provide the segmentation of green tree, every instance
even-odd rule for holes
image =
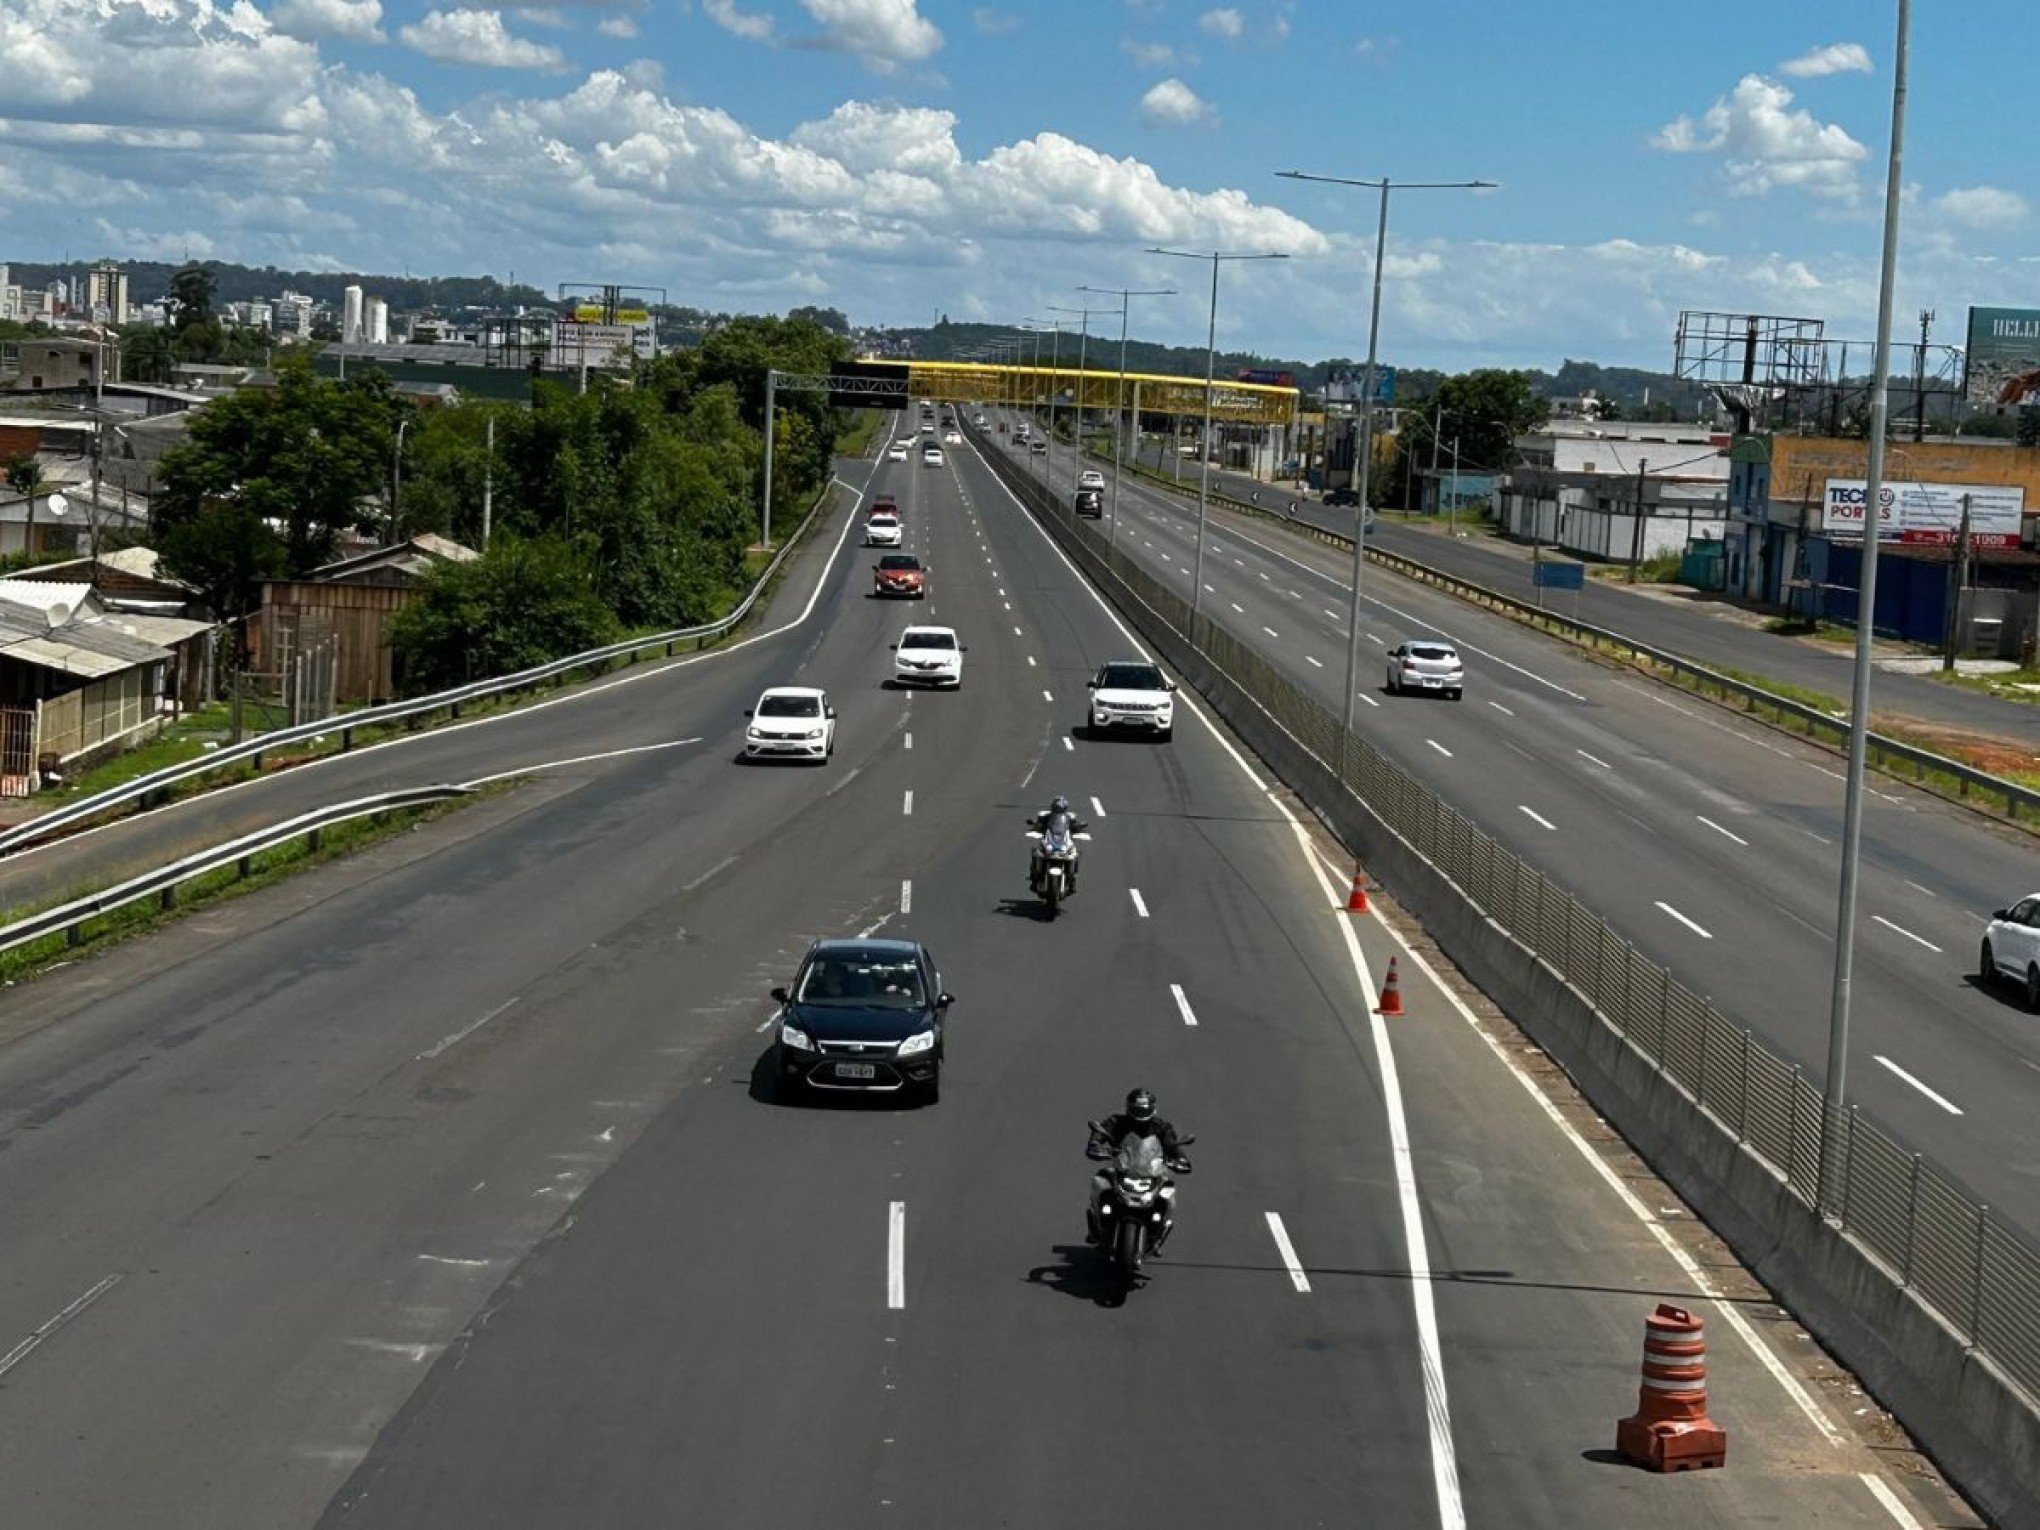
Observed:
[[[443,564],[428,574],[418,595],[393,621],[392,638],[400,687],[413,694],[533,667],[559,655],[598,646],[616,637],[616,622],[592,587],[587,567],[568,544],[554,537],[529,540],[513,536],[496,540],[486,554],[471,562]]]
[[[1446,463],[1456,440],[1459,463],[1469,471],[1496,472],[1508,467],[1515,438],[1542,425],[1548,417],[1548,401],[1533,391],[1531,373],[1498,369],[1480,369],[1443,379],[1432,396],[1412,402],[1396,438],[1399,459],[1392,472],[1383,475],[1375,503],[1390,504],[1403,485],[1431,466],[1435,439],[1439,464]]]
[[[46,481],[39,463],[32,453],[17,453],[9,456],[4,462],[4,477],[9,491],[24,497],[26,504],[23,557],[24,563],[35,561],[34,534],[36,501],[43,489]]]
[[[180,335],[191,327],[211,320],[216,283],[213,274],[204,266],[194,262],[179,268],[171,278],[170,304],[171,308],[170,324],[173,331]]]
[[[130,325],[120,332],[120,348],[123,377],[132,382],[155,384],[168,384],[178,357],[176,338],[168,328],[152,325]]]

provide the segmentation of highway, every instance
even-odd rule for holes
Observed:
[[[904,609],[871,599],[847,503],[800,554],[756,641],[525,716],[518,756],[579,761],[367,853],[206,912],[10,995],[34,1020],[0,1057],[0,1524],[71,1527],[718,1525],[1253,1524],[1815,1526],[1974,1521],[1851,1433],[1851,1414],[1807,1394],[1821,1359],[1761,1300],[1716,1301],[1659,1189],[1609,1166],[1524,1084],[1514,1053],[1404,955],[1405,1020],[1371,1015],[1394,931],[1338,912],[1337,854],[1217,732],[1185,716],[1171,745],[1093,740],[1078,729],[1090,669],[1136,645],[967,449],[942,469],[882,466],[868,487],[897,493],[932,596]],[[955,995],[942,1103],[789,1104],[770,1087],[768,987],[787,979],[810,937],[870,930],[925,941]],[[1084,1126],[1139,1083],[1198,1141],[1176,1239],[1124,1306],[1082,1240]],[[1731,1469],[1668,1480],[1609,1463],[1615,1419],[1633,1409],[1642,1314],[1668,1297],[1709,1317],[1714,1414],[1732,1431]],[[742,710],[767,683],[824,685],[841,714],[836,758],[819,769],[739,764]],[[1061,789],[1095,820],[1079,893],[1053,924],[1025,896],[1023,814]],[[960,693],[889,691],[887,644],[908,620],[954,623],[971,646]],[[459,774],[512,738],[497,724],[387,750]]]
[[[1818,1080],[1825,1072],[1842,793],[1838,759],[1415,583],[1371,569],[1364,592],[1357,726],[1398,764],[1615,925],[1637,947]],[[2034,889],[2032,838],[1876,777],[1866,813],[1852,1036],[1851,1096],[1874,1120],[1953,1174],[2030,1239],[2040,1234],[2040,1145],[2028,1127],[2040,1087],[2040,1033],[2010,988],[1984,989],[1972,981],[1985,915]],[[1346,666],[1350,555],[1247,517],[1214,511],[1204,564],[1205,610],[1330,706],[1339,707]],[[1195,503],[1128,477],[1122,487],[1117,544],[1187,597],[1195,548]],[[1469,669],[1465,700],[1393,696],[1384,689],[1385,651],[1408,636],[1448,635],[1461,645]],[[1074,471],[1068,447],[1051,455],[1059,483]]]
[[[1766,677],[1834,697],[1846,709],[1852,692],[1853,648],[1769,634],[1723,618],[1705,601],[1675,601],[1614,582],[1592,579],[1579,593],[1546,593],[1554,609],[1700,663]],[[1930,677],[1880,670],[1873,689],[1873,714],[2020,742],[2040,752],[2040,708],[1945,684]],[[1439,531],[1380,518],[1372,535],[1376,546],[1529,602],[1538,599],[1530,563],[1484,536],[1447,537]],[[1297,520],[1351,537],[1354,512],[1295,494],[1287,485],[1261,483],[1244,475],[1213,468],[1211,489],[1276,510],[1295,501]],[[1194,499],[1196,463],[1179,462],[1183,486]],[[1168,473],[1157,441],[1155,453],[1142,455],[1144,466]]]

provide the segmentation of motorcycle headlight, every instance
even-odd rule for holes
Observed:
[[[798,1050],[813,1051],[817,1050],[811,1038],[801,1029],[790,1023],[782,1023],[779,1034],[781,1044]]]
[[[1144,1196],[1152,1192],[1154,1182],[1152,1178],[1143,1176],[1123,1176],[1121,1182],[1123,1189],[1130,1194]]]
[[[921,1054],[931,1050],[935,1044],[936,1033],[932,1029],[912,1034],[899,1045],[897,1056],[904,1057]]]

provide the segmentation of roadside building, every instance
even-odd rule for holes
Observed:
[[[15,392],[36,392],[90,389],[101,381],[119,378],[119,347],[94,339],[65,336],[31,336],[19,341],[18,370],[9,387]],[[104,380],[101,376],[102,365],[106,369]]]
[[[1496,492],[1497,515],[1503,529],[1516,536],[1553,545],[1586,557],[1622,563],[1684,553],[1695,543],[1721,540],[1727,523],[1731,437],[1699,426],[1581,419],[1555,421],[1514,441],[1519,464],[1501,479]]]

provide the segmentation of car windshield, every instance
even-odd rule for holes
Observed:
[[[1099,678],[1100,687],[1107,689],[1142,690],[1152,691],[1163,689],[1163,681],[1159,671],[1154,666],[1138,664],[1111,664],[1104,667]]]
[[[876,959],[866,955],[821,956],[810,963],[795,994],[797,1003],[825,1007],[913,1009],[923,1006],[923,991],[918,964],[910,959]]]
[[[952,651],[957,647],[954,635],[947,631],[909,631],[903,638],[901,646],[905,648]]]
[[[1456,660],[1458,656],[1455,649],[1448,646],[1435,644],[1410,644],[1408,651],[1410,656],[1419,660],[1444,662]]]
[[[879,564],[880,569],[888,571],[918,570],[920,566],[916,556],[896,554],[881,556]]]
[[[807,718],[819,716],[821,712],[821,701],[816,696],[768,695],[762,698],[756,710],[756,715],[763,717]]]

